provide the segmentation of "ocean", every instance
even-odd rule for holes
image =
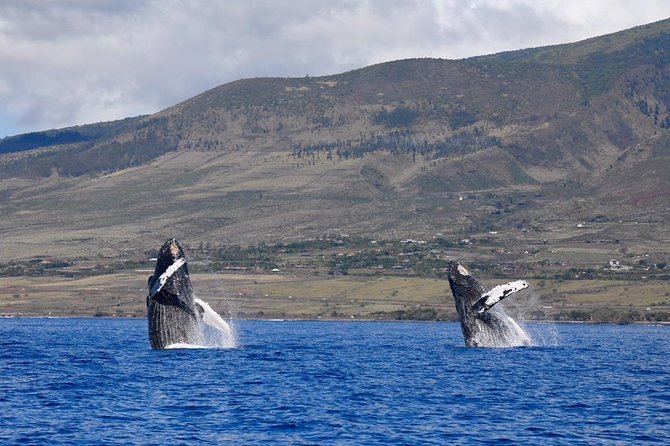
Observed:
[[[458,323],[276,321],[234,321],[239,346],[228,349],[182,349],[154,351],[149,348],[146,319],[38,319],[0,318],[0,444],[45,444],[348,445],[540,444],[544,445],[643,444],[670,444],[670,327],[631,325],[527,325],[538,346],[506,349],[473,349],[464,347]]]

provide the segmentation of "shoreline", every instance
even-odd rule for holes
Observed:
[[[353,323],[357,322],[368,323],[374,322],[395,323],[458,323],[458,320],[424,320],[402,319],[339,318],[294,318],[290,317],[282,318],[259,318],[235,318],[227,321],[253,321],[276,322],[344,322]],[[590,321],[568,320],[524,320],[523,324],[566,325],[570,324],[587,325],[629,325],[670,326],[670,322],[642,321],[621,322],[611,321]],[[96,319],[103,320],[118,319],[139,320],[146,319],[146,317],[134,316],[98,316],[76,315],[20,315],[0,314],[0,320],[5,319]]]

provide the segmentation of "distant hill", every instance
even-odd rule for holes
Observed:
[[[197,242],[214,240],[238,244],[311,237],[333,232],[395,237],[429,237],[436,233],[459,237],[498,232],[517,238],[521,229],[534,228],[540,238],[566,239],[565,225],[597,219],[602,237],[618,234],[667,244],[665,221],[670,203],[670,19],[571,44],[536,48],[460,60],[418,59],[395,61],[325,77],[245,79],[225,84],[153,115],[10,137],[0,140],[0,228],[6,248],[18,257],[48,252],[69,256],[99,252],[115,257],[137,252],[172,234]],[[616,225],[632,221],[645,224],[644,230],[625,228]]]

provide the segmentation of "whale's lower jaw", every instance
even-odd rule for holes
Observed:
[[[164,349],[169,346],[175,344],[191,344],[196,345],[201,343],[199,326],[196,314],[191,313],[178,306],[161,304],[157,302],[152,301],[149,306],[147,314],[148,320],[148,331],[150,343],[153,349]]]

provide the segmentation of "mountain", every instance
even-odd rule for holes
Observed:
[[[579,239],[626,240],[630,247],[668,252],[666,222],[670,200],[670,20],[663,21],[576,43],[523,50],[460,60],[415,59],[390,62],[325,77],[244,79],[223,85],[153,115],[9,137],[0,140],[0,198],[2,246],[7,258],[22,259],[39,256],[123,258],[137,256],[173,235],[192,243],[250,244],[304,239],[342,233],[381,238],[429,238],[437,234],[456,239],[498,235],[511,243],[533,239],[555,242]]]

